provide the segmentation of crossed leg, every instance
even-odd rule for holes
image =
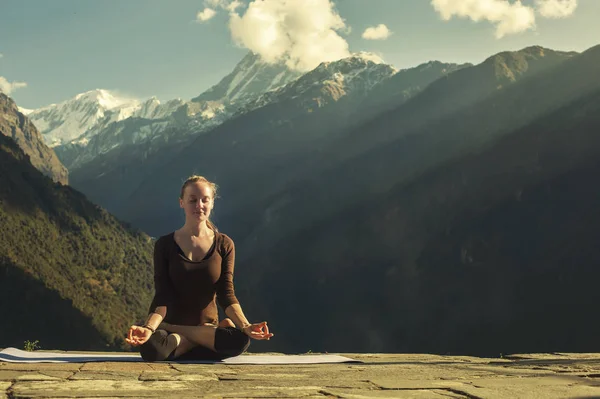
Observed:
[[[189,351],[196,346],[199,345],[203,346],[215,351],[215,333],[217,326],[212,325],[192,326],[175,325],[162,322],[159,328],[169,332],[169,339],[175,339],[178,344],[173,357],[176,358]],[[228,318],[224,318],[218,325],[218,327],[231,327],[235,328],[235,324]]]
[[[149,340],[140,347],[140,353],[143,359],[151,362],[178,358],[188,353],[193,357],[212,359],[221,359],[227,357],[236,356],[244,352],[250,344],[250,338],[244,333],[236,329],[234,324],[230,319],[226,318],[217,325],[188,326],[168,324],[163,322]]]

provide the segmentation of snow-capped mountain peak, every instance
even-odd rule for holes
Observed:
[[[17,107],[19,112],[20,112],[25,115],[29,115],[30,113],[34,111],[35,110],[23,108],[21,107]]]
[[[171,100],[162,105],[156,97],[152,97],[143,102],[137,99],[120,96],[110,91],[102,89],[97,89],[78,94],[72,98],[58,104],[53,104],[30,112],[28,116],[42,134],[47,144],[52,147],[77,141],[81,144],[87,143],[89,139],[111,123],[121,121],[131,117],[135,117],[147,119],[164,119],[185,103],[182,99]]]
[[[125,106],[129,106],[140,102],[136,99],[132,99],[121,97],[119,97],[107,90],[101,89],[96,89],[91,91],[90,91],[76,95],[71,101],[76,101],[84,103],[95,103],[105,110],[110,110],[115,108]]]
[[[255,100],[250,102],[238,112],[245,113],[272,103],[284,101],[288,99],[302,99],[302,107],[311,108],[315,105],[320,107],[332,101],[336,101],[350,94],[359,93],[366,95],[374,86],[398,72],[396,68],[383,62],[381,58],[371,53],[361,52],[339,60],[321,63],[316,68],[284,86],[266,93]]]
[[[179,98],[168,101],[163,104],[160,102],[156,96],[152,96],[152,97],[140,104],[136,111],[131,116],[136,117],[147,119],[160,119],[165,118],[171,114],[186,102]]]
[[[118,96],[107,90],[97,89],[79,94],[72,98],[58,104],[53,104],[31,111],[28,116],[42,134],[47,144],[52,147],[69,142],[85,133],[101,120],[108,118],[113,121],[120,120],[130,117],[140,106],[139,100]]]
[[[385,64],[385,61],[379,56],[373,53],[363,51],[359,51],[361,52],[354,53],[349,57],[345,59],[351,58],[364,60],[366,62],[371,62],[377,64]]]
[[[290,70],[284,63],[279,63],[273,64],[265,62],[259,55],[249,52],[236,66],[233,71],[222,79],[219,83],[192,100],[192,102],[211,101],[215,101],[223,103],[234,102],[239,104],[256,97],[266,92],[277,88],[299,77],[301,73],[297,71]]]
[[[392,66],[387,64],[378,56],[374,54],[366,52],[353,53],[348,57],[335,61],[323,62],[312,71],[307,73],[305,76],[311,74],[320,74],[322,73],[329,74],[337,72],[341,73],[345,75],[352,74],[369,68],[372,69],[385,69],[390,71],[397,72],[397,69]]]

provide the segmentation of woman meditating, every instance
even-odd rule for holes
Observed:
[[[156,240],[154,251],[154,269],[155,293],[146,323],[142,326],[132,325],[125,340],[133,346],[140,346],[141,357],[147,362],[176,359],[187,360],[217,360],[239,355],[250,346],[250,339],[267,340],[272,337],[266,322],[256,323],[248,322],[235,295],[233,281],[235,254],[234,244],[231,238],[219,232],[209,219],[216,196],[217,186],[201,176],[192,176],[186,180],[181,189],[179,203],[184,210],[186,219],[183,227]],[[218,322],[217,301],[228,317]]]

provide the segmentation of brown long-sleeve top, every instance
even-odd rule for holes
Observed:
[[[202,261],[191,261],[183,255],[174,239],[174,232],[158,238],[155,244],[154,253],[154,271],[155,295],[149,309],[149,313],[155,312],[159,306],[166,306],[167,310],[164,321],[171,324],[188,325],[201,325],[205,323],[218,323],[218,313],[216,302],[225,310],[231,304],[239,303],[235,295],[233,281],[235,250],[233,240],[225,234],[216,231],[213,245]]]

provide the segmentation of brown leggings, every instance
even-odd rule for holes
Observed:
[[[217,327],[215,333],[215,342],[214,340],[215,351],[200,345],[194,347],[189,351],[176,358],[178,360],[221,360],[230,357],[237,356],[246,351],[250,344],[250,338],[243,332],[233,327]],[[140,353],[144,361],[150,362],[168,360],[174,360],[174,354],[177,347],[177,343],[173,337],[169,341],[168,337],[169,333],[165,330],[159,328],[150,338],[147,342],[140,346]]]

